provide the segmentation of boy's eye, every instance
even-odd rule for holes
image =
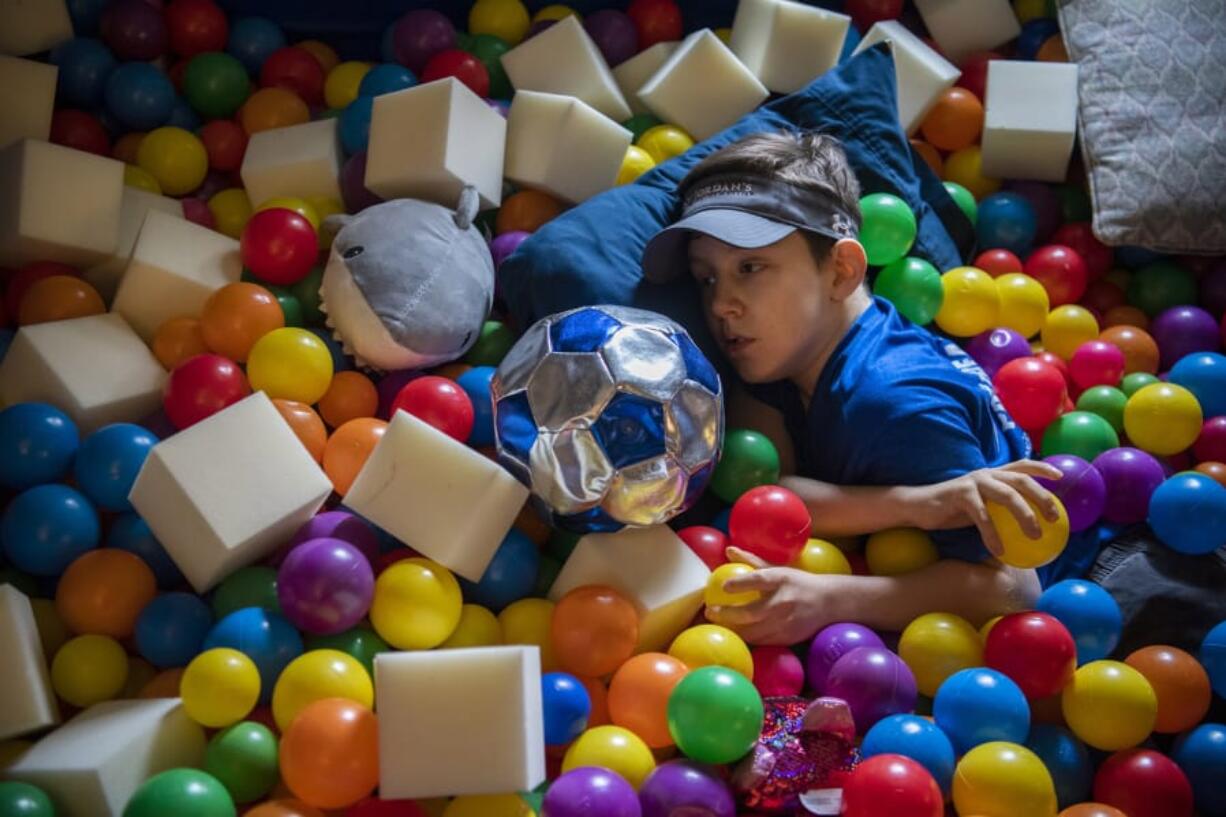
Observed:
[[[751,274],[760,271],[764,265],[758,262],[748,261],[741,263],[739,271],[744,274]]]

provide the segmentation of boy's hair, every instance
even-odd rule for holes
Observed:
[[[812,189],[835,199],[847,214],[854,219],[857,232],[861,225],[860,200],[860,186],[838,139],[825,133],[780,131],[750,135],[720,149],[701,160],[684,178],[678,188],[682,198],[692,186],[712,176],[732,172],[766,176],[802,188]],[[831,238],[807,231],[802,231],[818,264],[824,262],[835,242]]]

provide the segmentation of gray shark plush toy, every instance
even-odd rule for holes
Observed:
[[[485,239],[473,224],[478,208],[478,195],[473,187],[464,187],[456,211],[422,200],[396,199],[367,208],[356,215],[328,216],[326,226],[337,231],[321,285],[321,308],[334,335],[360,365],[385,370],[426,368],[459,358],[475,343],[493,301],[495,268]]]

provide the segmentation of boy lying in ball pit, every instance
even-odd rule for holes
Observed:
[[[1060,478],[1057,468],[1030,460],[1030,439],[1007,415],[984,372],[958,346],[904,320],[888,301],[873,296],[865,285],[866,253],[856,237],[860,221],[858,184],[837,139],[822,134],[753,134],[707,157],[682,180],[682,218],[650,240],[643,257],[645,278],[659,282],[689,271],[701,290],[705,320],[749,393],[729,398],[729,425],[760,429],[776,442],[787,476],[780,483],[802,497],[814,520],[815,536],[853,536],[904,525],[929,530],[943,559],[918,571],[896,577],[811,574],[798,569],[771,566],[734,547],[729,556],[762,569],[726,583],[729,592],[758,590],[763,598],[743,607],[708,607],[709,619],[733,627],[752,643],[795,644],[833,621],[855,621],[878,629],[899,630],[924,612],[942,610],[979,624],[996,615],[1033,606],[1041,587],[1034,571],[1009,567],[990,559],[1003,549],[986,507],[988,501],[1008,508],[1028,536],[1037,537],[1041,529],[1034,508],[1053,521],[1059,512],[1057,500],[1032,477]]]

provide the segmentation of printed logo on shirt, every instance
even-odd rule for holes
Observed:
[[[1017,425],[1003,405],[993,386],[991,379],[978,363],[963,349],[955,343],[944,343],[943,349],[953,366],[961,372],[976,378],[978,388],[988,395],[992,409],[1004,430],[1017,429]]]

